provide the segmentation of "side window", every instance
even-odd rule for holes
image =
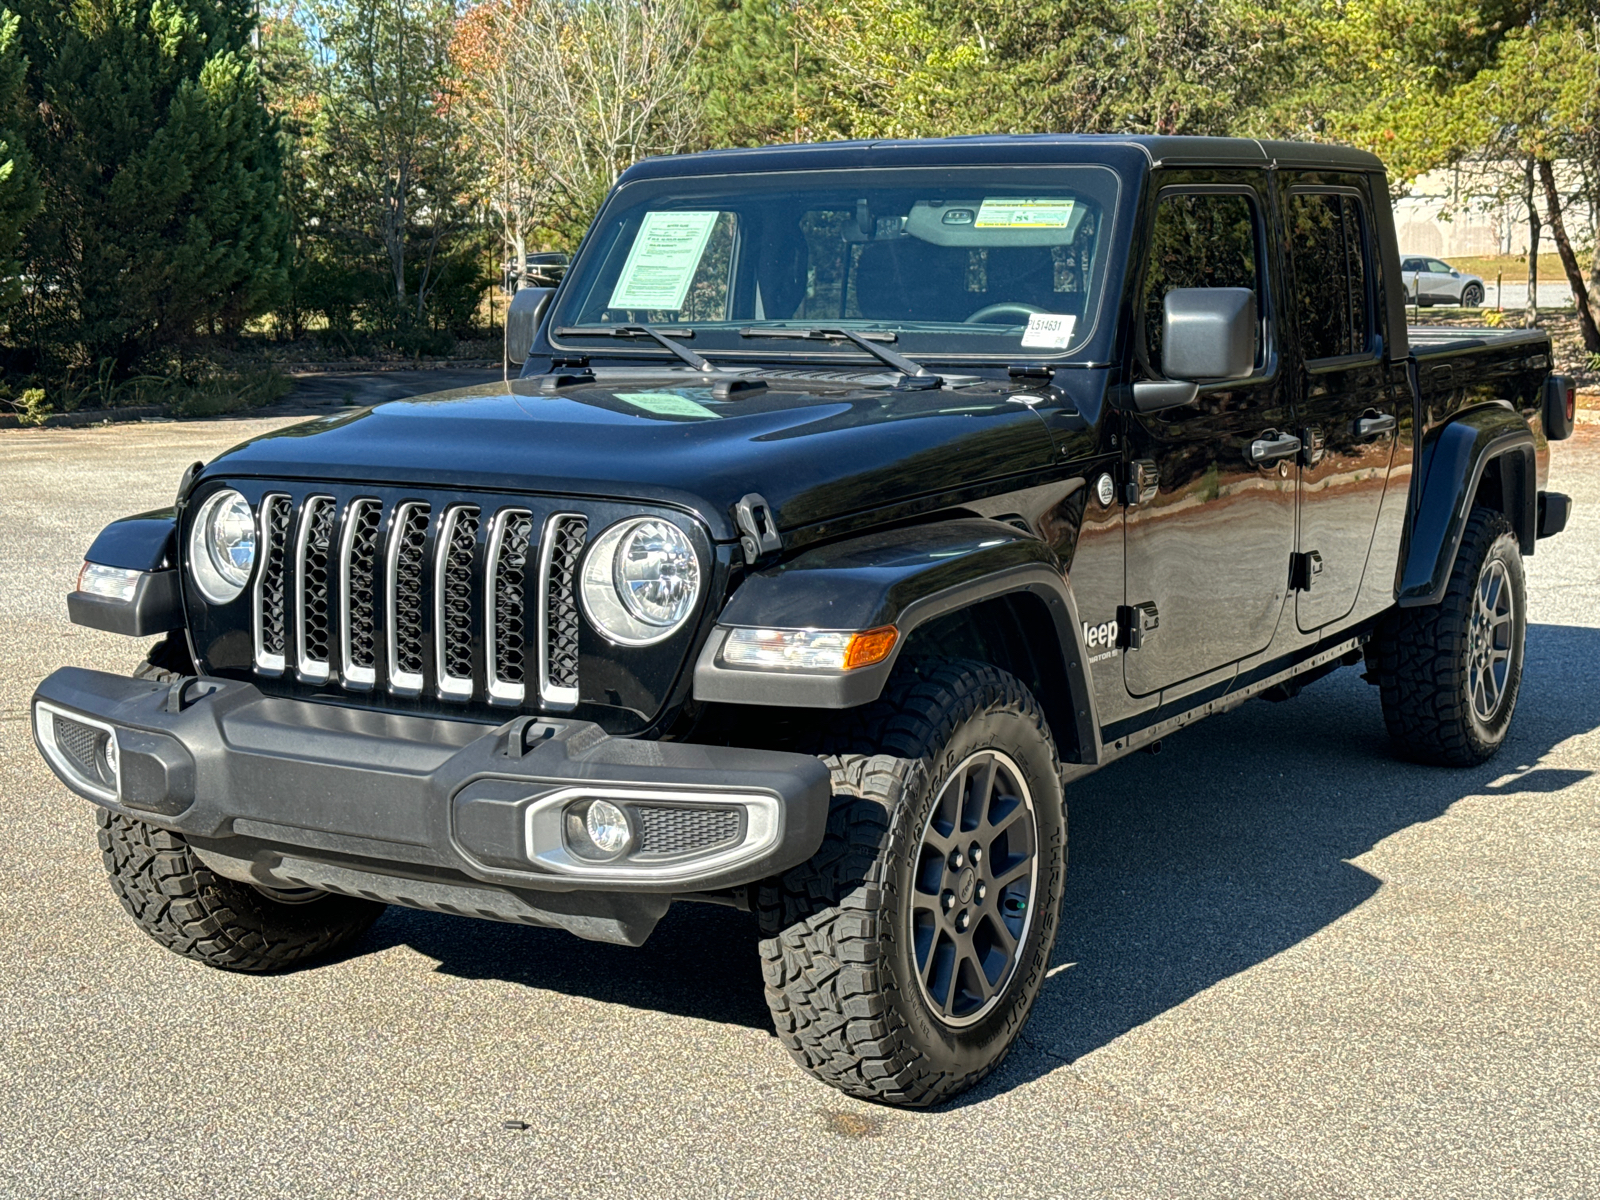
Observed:
[[[1166,293],[1174,289],[1216,287],[1247,288],[1257,293],[1257,311],[1265,311],[1260,289],[1256,207],[1247,196],[1239,194],[1180,193],[1163,196],[1157,206],[1142,302],[1144,342],[1149,367],[1160,374],[1163,304]]]
[[[1293,193],[1289,201],[1289,238],[1293,268],[1293,288],[1291,302],[1305,359],[1312,360],[1367,352],[1372,340],[1368,279],[1370,275],[1362,212],[1357,198],[1344,194]]]

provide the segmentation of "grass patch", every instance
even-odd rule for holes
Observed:
[[[166,370],[113,381],[108,365],[96,372],[68,371],[63,379],[25,388],[14,398],[0,390],[0,399],[27,424],[41,424],[50,414],[134,408],[159,408],[177,417],[198,418],[244,411],[272,403],[292,389],[294,383],[268,364],[223,364],[206,358],[171,361]]]

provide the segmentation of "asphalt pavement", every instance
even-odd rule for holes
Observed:
[[[728,909],[678,905],[643,949],[593,945],[560,933],[391,908],[349,958],[275,978],[228,975],[173,956],[142,935],[119,908],[101,874],[90,807],[58,786],[30,744],[27,701],[36,681],[60,664],[131,670],[144,646],[68,624],[63,599],[92,536],[110,518],[167,503],[183,467],[282,419],[0,432],[0,916],[0,1195],[152,1197],[1163,1197],[1576,1197],[1600,1195],[1600,584],[1600,427],[1555,448],[1552,486],[1576,497],[1572,527],[1529,560],[1528,668],[1511,742],[1491,765],[1459,772],[1399,762],[1385,737],[1375,693],[1348,669],[1281,704],[1254,702],[1168,739],[1160,756],[1137,755],[1071,788],[1069,889],[1055,964],[1023,1041],[989,1082],[938,1112],[909,1113],[853,1102],[802,1075],[769,1032],[749,917]]]

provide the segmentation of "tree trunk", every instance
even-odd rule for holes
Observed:
[[[1553,165],[1550,159],[1539,159],[1538,170],[1545,194],[1551,230],[1573,295],[1581,333],[1586,350],[1591,354],[1600,353],[1600,330],[1596,327],[1581,269],[1565,230],[1560,199],[1553,172]]]
[[[1538,280],[1538,253],[1541,223],[1535,200],[1534,185],[1535,161],[1530,157],[1525,164],[1525,191],[1524,198],[1528,213],[1529,231],[1528,268],[1528,288],[1526,302],[1525,326],[1532,327],[1538,324],[1537,284]]]

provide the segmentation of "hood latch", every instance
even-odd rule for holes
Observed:
[[[782,551],[782,542],[771,506],[761,494],[751,493],[741,498],[734,506],[736,523],[740,531],[740,543],[747,565],[754,565],[763,553]]]

